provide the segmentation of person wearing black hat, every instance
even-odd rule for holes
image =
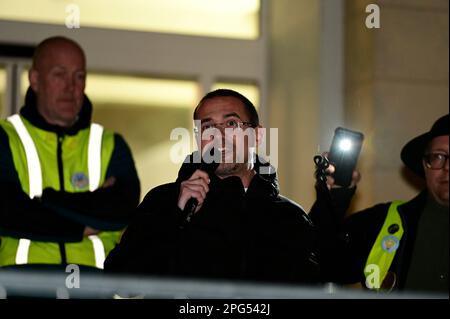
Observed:
[[[323,274],[323,280],[378,290],[392,290],[448,294],[449,248],[449,131],[448,114],[437,120],[429,131],[409,141],[401,150],[401,158],[407,168],[425,180],[426,187],[414,198],[407,202],[396,201],[378,204],[372,207],[356,213],[345,219],[344,216],[356,188],[336,188],[332,178],[328,178],[327,187],[316,187],[318,191],[317,200],[309,215],[317,227],[320,239],[320,256]],[[358,174],[354,174],[354,186],[357,182]],[[331,164],[329,172],[335,170]]]
[[[407,167],[420,177],[425,178],[427,188],[430,194],[437,203],[448,208],[449,204],[449,190],[448,167],[449,126],[448,125],[449,116],[445,115],[435,123],[430,131],[415,138],[405,145],[401,153],[401,158]]]

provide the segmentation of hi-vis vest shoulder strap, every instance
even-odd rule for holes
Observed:
[[[41,165],[36,147],[20,116],[16,114],[6,118],[14,127],[24,147],[26,156],[27,162],[30,190],[29,194],[30,198],[39,197],[42,195],[42,172]],[[95,191],[99,186],[101,174],[101,159],[103,128],[100,124],[91,123],[88,146],[88,162],[89,184],[89,191]],[[98,236],[94,235],[88,237],[92,242],[94,250],[96,267],[103,268],[103,263],[105,259],[105,253],[102,241]],[[28,264],[28,254],[31,241],[28,239],[20,239],[16,255],[16,264]]]
[[[101,147],[103,131],[103,127],[98,124],[92,123],[90,128],[90,132],[88,148],[88,161],[89,183],[89,189],[91,192],[96,190],[99,186],[101,174]]]
[[[401,218],[397,208],[404,202],[400,201],[393,201],[389,207],[387,215],[383,225],[368,256],[365,267],[366,287],[370,289],[380,289],[381,285],[385,279],[391,265],[394,259],[396,252],[399,247],[404,231]]]
[[[30,186],[29,194],[30,198],[39,197],[42,195],[42,172],[40,163],[37,151],[33,141],[24,124],[20,116],[16,114],[6,118],[14,127],[24,147],[26,155],[27,161],[29,180],[29,188]]]

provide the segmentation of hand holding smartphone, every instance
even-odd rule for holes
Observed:
[[[357,162],[361,149],[364,137],[364,135],[360,132],[350,130],[342,127],[337,127],[335,132],[330,149],[329,158],[330,163],[335,167],[335,171],[332,176],[333,176],[336,185],[346,187],[350,185],[352,180],[352,174]]]

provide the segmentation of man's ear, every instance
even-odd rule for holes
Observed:
[[[39,74],[37,70],[33,68],[31,68],[28,73],[29,82],[31,87],[34,92],[37,92],[38,88],[38,86]]]

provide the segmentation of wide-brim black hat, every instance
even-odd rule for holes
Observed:
[[[425,150],[428,144],[433,138],[438,136],[449,135],[449,124],[448,126],[449,115],[447,114],[436,121],[433,125],[430,131],[419,136],[418,136],[407,143],[403,148],[401,152],[401,158],[405,165],[420,177],[424,177],[425,173],[423,168],[422,161]]]

